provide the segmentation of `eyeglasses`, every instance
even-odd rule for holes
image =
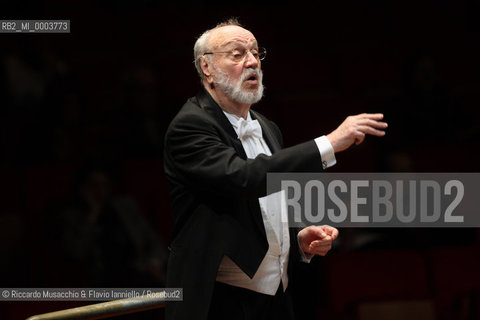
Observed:
[[[249,50],[245,48],[239,48],[229,51],[221,51],[209,52],[205,52],[204,55],[209,54],[222,53],[226,53],[228,58],[237,63],[243,61],[249,52],[259,61],[265,59],[266,53],[266,49],[262,47],[261,47],[257,49],[253,49]]]

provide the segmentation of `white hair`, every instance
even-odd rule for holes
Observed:
[[[226,26],[232,26],[230,25],[242,27],[236,18],[231,18],[222,23],[217,24],[214,28],[207,30],[199,36],[195,43],[194,48],[194,62],[196,70],[199,75],[202,81],[204,77],[203,71],[201,67],[201,57],[204,56],[204,53],[209,51],[209,44],[208,46],[210,32],[219,28]],[[209,57],[205,57],[209,59]]]
[[[204,54],[204,53],[208,51],[209,47],[208,46],[208,39],[210,31],[211,30],[207,30],[199,37],[195,43],[194,48],[194,61],[195,67],[202,81],[204,77],[204,75],[201,66],[201,58]]]

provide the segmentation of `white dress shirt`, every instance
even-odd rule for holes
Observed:
[[[269,248],[265,256],[253,278],[249,278],[228,256],[224,256],[219,267],[216,280],[230,285],[244,288],[268,295],[275,295],[281,281],[285,291],[288,285],[287,269],[289,256],[290,242],[285,194],[283,190],[258,199],[265,228]],[[271,151],[262,136],[261,128],[257,120],[252,120],[249,112],[246,120],[235,115],[224,112],[238,136],[248,158],[252,159],[261,154],[271,155]],[[323,169],[332,166],[336,163],[333,149],[326,136],[314,139],[321,155]],[[310,261],[300,248],[302,260],[306,262]],[[244,135],[245,130],[250,133]]]

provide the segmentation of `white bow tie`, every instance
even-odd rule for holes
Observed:
[[[237,123],[238,127],[238,137],[239,139],[243,139],[244,137],[251,136],[259,138],[262,138],[262,130],[258,120],[245,120],[244,118],[240,118]]]

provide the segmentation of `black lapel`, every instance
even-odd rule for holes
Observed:
[[[205,89],[202,89],[197,95],[196,97],[199,103],[200,107],[210,114],[230,136],[231,142],[238,155],[245,160],[248,160],[242,144],[228,119],[225,115],[222,110]],[[248,205],[252,214],[252,218],[263,239],[266,241],[266,233],[261,212],[260,209],[258,200],[249,200]],[[262,132],[270,148],[272,153],[276,151],[278,143],[265,121],[262,119],[258,121],[262,127]],[[255,118],[260,119],[261,117],[255,114]],[[273,143],[270,141],[276,141]]]
[[[261,115],[256,112],[252,110],[250,110],[250,111],[252,118],[258,120],[262,128],[262,131],[263,137],[267,143],[272,153],[273,154],[281,149],[280,143],[274,133],[270,126],[268,124],[266,120]]]
[[[205,89],[202,89],[196,96],[200,106],[203,109],[211,115],[229,135],[231,139],[231,143],[234,148],[239,156],[245,160],[248,158],[243,147],[236,133],[228,119],[225,115],[222,110]]]

